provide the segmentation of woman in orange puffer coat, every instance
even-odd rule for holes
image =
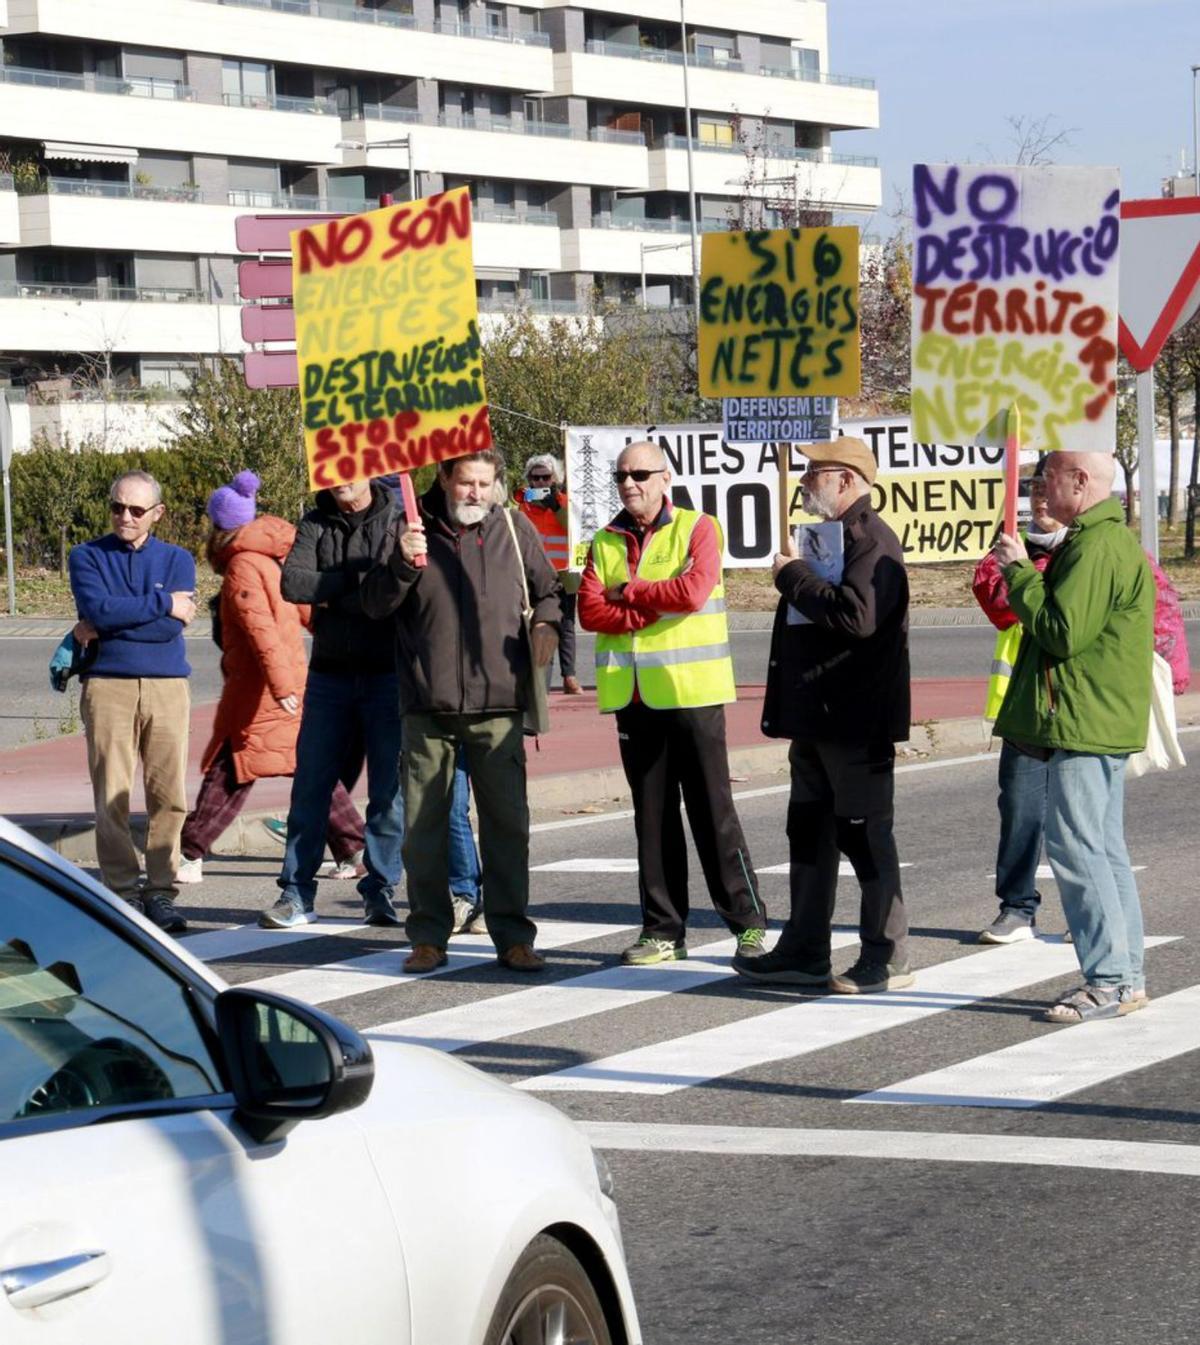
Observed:
[[[202,758],[203,779],[195,807],[186,820],[181,841],[183,856],[177,882],[200,882],[202,857],[242,809],[255,779],[293,775],[307,670],[303,633],[310,609],[286,602],[281,595],[281,567],[295,539],[295,527],[281,518],[266,514],[255,517],[255,498],[260,481],[252,472],[243,472],[211,496],[207,508],[212,524],[206,551],[211,565],[223,578],[218,611],[224,683],[209,743]],[[363,848],[363,822],[343,785],[337,785],[330,810],[329,843],[336,860],[347,860]]]

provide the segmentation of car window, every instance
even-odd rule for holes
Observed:
[[[219,1072],[191,1009],[185,985],[136,946],[32,876],[0,860],[0,1122],[62,1112],[203,1096],[224,1091]]]

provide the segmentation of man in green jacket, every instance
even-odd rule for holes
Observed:
[[[1043,575],[1034,568],[1019,538],[1003,535],[994,548],[1009,589],[1009,603],[1025,629],[1011,685],[996,723],[996,735],[1049,764],[1045,844],[1086,984],[1067,994],[1044,1015],[1050,1022],[1071,1023],[1123,1014],[1145,1005],[1142,913],[1123,835],[1124,776],[1128,755],[1144,748],[1150,708],[1155,586],[1146,558],[1111,494],[1115,463],[1111,454],[1054,452],[1046,461],[1047,510],[1070,529]]]

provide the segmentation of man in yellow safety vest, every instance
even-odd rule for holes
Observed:
[[[686,845],[680,812],[681,793],[712,903],[736,937],[740,957],[753,958],[762,952],[766,918],[730,785],[723,706],[736,698],[725,611],[719,526],[712,517],[672,505],[667,491],[672,477],[663,451],[651,442],[636,442],[621,452],[613,475],[623,507],[611,523],[596,532],[578,596],[582,627],[596,632],[597,697],[600,711],[615,714],[622,762],[633,798],[642,918],[642,935],[622,954],[625,964],[641,966],[685,958],[689,907]]]

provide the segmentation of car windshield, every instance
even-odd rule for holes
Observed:
[[[46,1113],[203,1096],[223,1091],[216,1068],[190,1005],[186,987],[135,945],[20,869],[0,862],[0,1123]]]

